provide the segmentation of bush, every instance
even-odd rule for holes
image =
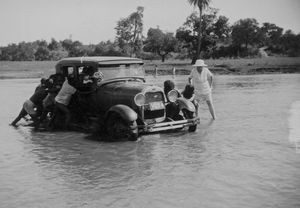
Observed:
[[[300,55],[300,49],[296,50],[298,49],[290,49],[287,51],[287,55],[290,57],[299,57]]]

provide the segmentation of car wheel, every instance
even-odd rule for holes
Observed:
[[[106,128],[110,140],[114,141],[126,139],[126,140],[133,141],[137,140],[138,136],[138,132],[137,125],[136,121],[131,122],[127,122],[119,116],[115,114],[111,114],[113,115],[110,115],[107,121]]]
[[[189,127],[188,131],[191,132],[195,132],[197,128],[197,124],[190,126]]]
[[[194,113],[189,111],[185,109],[183,111],[184,116],[188,119],[190,119],[194,118]],[[190,126],[189,125],[188,131],[191,132],[195,132],[197,128],[197,124],[194,125]]]

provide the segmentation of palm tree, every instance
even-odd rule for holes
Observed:
[[[200,58],[201,43],[202,35],[202,16],[203,10],[207,8],[210,2],[210,0],[188,0],[190,4],[198,7],[199,9],[199,14],[200,12],[199,19],[198,37],[198,41],[197,50],[195,56],[193,58],[192,63],[195,63],[196,59]]]

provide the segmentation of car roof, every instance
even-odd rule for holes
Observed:
[[[143,64],[143,63],[142,59],[129,57],[108,56],[91,56],[89,57],[74,57],[64,58],[60,60],[57,64],[58,65],[62,64],[75,63],[90,63],[102,65],[106,65],[125,64]]]

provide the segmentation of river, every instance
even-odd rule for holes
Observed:
[[[202,102],[200,110],[201,123],[195,133],[184,131],[173,133],[162,133],[142,136],[137,142],[103,142],[90,139],[86,134],[75,132],[34,132],[30,127],[20,126],[15,128],[8,125],[18,113],[24,100],[30,97],[39,81],[35,79],[22,79],[0,80],[0,207],[7,208],[24,207],[28,208],[39,207],[47,208],[60,207],[116,207],[174,208],[190,207],[221,208],[286,207],[284,208],[300,207],[300,136],[299,132],[300,108],[300,74],[272,74],[268,75],[236,76],[215,76],[213,97],[218,120],[212,121],[207,106]],[[179,77],[175,80],[178,88],[183,88],[187,77]],[[156,79],[150,77],[147,79],[161,85],[164,80],[173,77],[160,77]]]

